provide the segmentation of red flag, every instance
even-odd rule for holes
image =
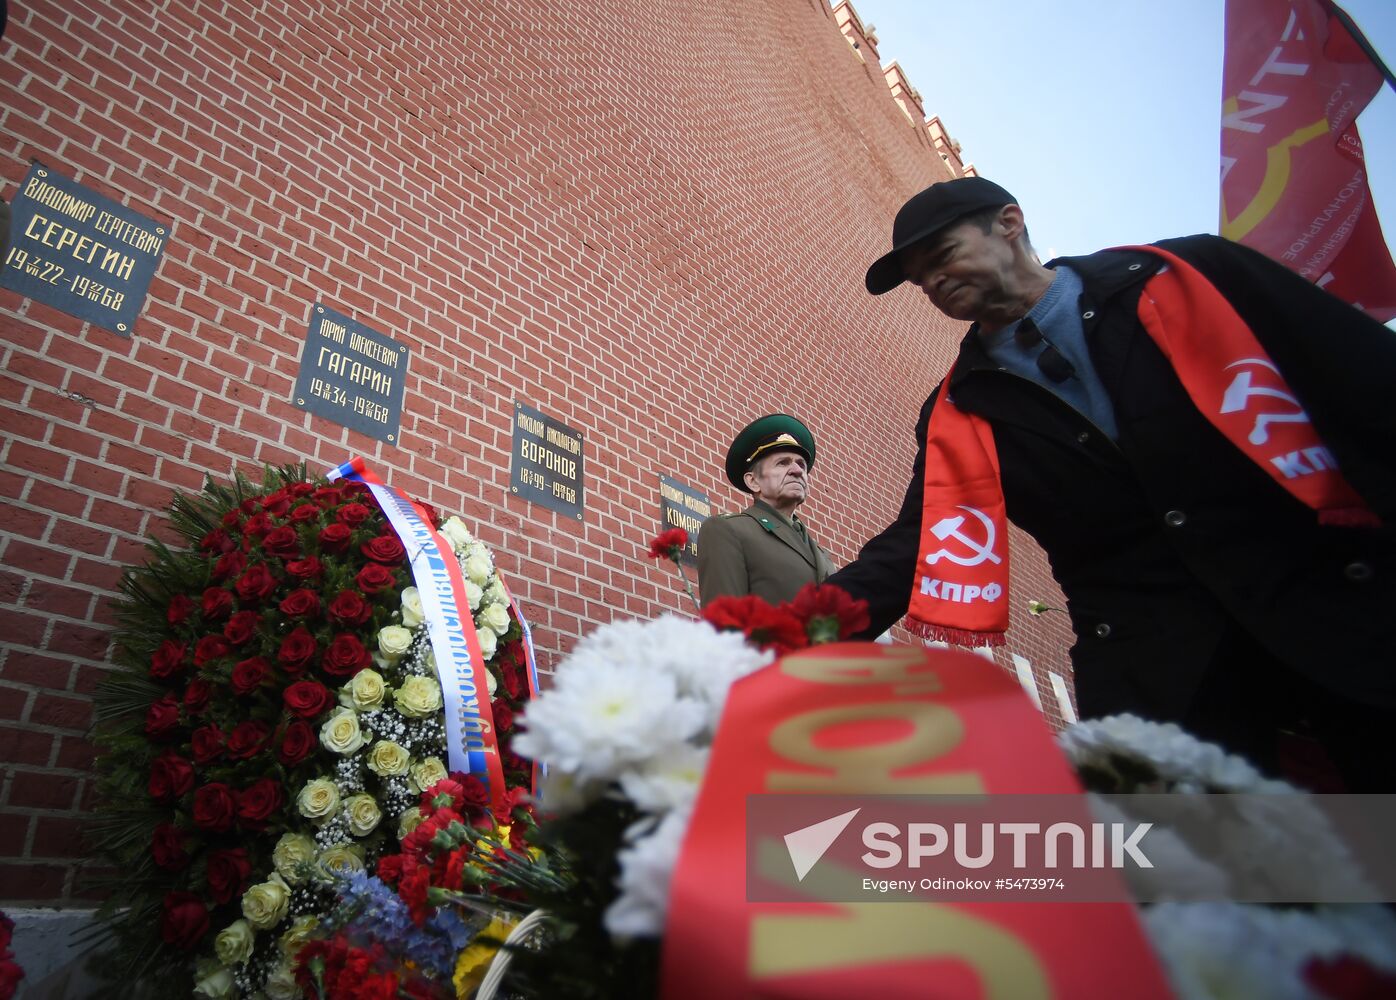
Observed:
[[[1356,118],[1382,85],[1385,69],[1361,39],[1345,28],[1346,16],[1327,0],[1226,0],[1221,145],[1221,235],[1253,247],[1384,322],[1396,318],[1396,272],[1371,199]]]

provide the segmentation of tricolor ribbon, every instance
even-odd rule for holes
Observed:
[[[522,643],[527,669],[529,701],[537,698],[539,690],[535,653],[530,628],[517,602],[508,587],[502,573],[496,570],[496,576],[515,620],[519,623],[522,633]],[[537,795],[540,773],[546,774],[546,765],[534,760],[532,770],[532,793]]]
[[[327,473],[328,480],[350,480],[366,485],[409,553],[409,563],[421,600],[444,702],[449,770],[476,775],[486,781],[493,805],[502,805],[505,786],[489,693],[487,672],[459,564],[450,543],[435,529],[423,508],[401,491],[386,485],[359,456]]]

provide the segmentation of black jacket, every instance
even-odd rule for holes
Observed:
[[[987,418],[994,428],[1009,518],[1042,545],[1067,599],[1077,641],[1072,650],[1078,703],[1084,717],[1132,710],[1157,719],[1180,719],[1228,628],[1240,628],[1289,666],[1350,699],[1391,707],[1396,699],[1396,492],[1396,334],[1255,251],[1216,237],[1194,236],[1158,244],[1192,264],[1226,296],[1281,370],[1347,477],[1385,524],[1379,529],[1319,527],[1314,511],[1297,501],[1218,432],[1194,406],[1171,367],[1137,319],[1137,296],[1162,260],[1142,251],[1109,251],[1064,260],[1083,278],[1082,317],[1093,362],[1115,408],[1120,435],[1116,443],[1044,387],[996,368],[972,329],[962,343],[949,390],[960,408]],[[898,519],[863,547],[857,559],[829,580],[870,603],[872,636],[896,622],[907,609],[918,548],[927,421],[941,385],[924,404],[916,430],[919,450]]]

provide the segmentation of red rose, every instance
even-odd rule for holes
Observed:
[[[287,488],[288,494],[293,498],[303,498],[313,493],[316,488],[312,483],[301,481],[290,484]]]
[[[371,657],[358,638],[354,634],[342,633],[334,638],[327,649],[322,661],[322,668],[325,673],[335,676],[350,676],[371,664]]]
[[[158,802],[171,802],[183,796],[192,788],[194,777],[193,768],[189,761],[169,749],[152,762],[148,788],[149,795]]]
[[[395,534],[378,536],[363,544],[360,549],[363,555],[375,562],[393,566],[400,564],[405,559],[405,550],[401,542]]]
[[[492,699],[491,706],[496,732],[500,734],[506,733],[513,729],[514,722],[513,711],[502,699]]]
[[[277,655],[278,662],[285,671],[293,675],[299,675],[310,665],[318,649],[314,636],[302,626],[291,632],[281,643]]]
[[[187,619],[193,608],[193,602],[187,595],[178,594],[171,599],[167,607],[166,615],[168,624],[172,626],[177,626],[181,624]]]
[[[189,715],[194,716],[201,715],[206,708],[213,689],[205,678],[196,678],[191,680],[185,690],[183,698],[184,708]]]
[[[190,859],[185,849],[185,833],[171,823],[160,823],[153,831],[151,853],[157,866],[168,871],[179,871],[188,865]]]
[[[236,695],[248,695],[257,689],[267,678],[271,670],[271,666],[263,657],[255,657],[241,661],[234,666],[231,677],[230,686]]]
[[[147,714],[144,727],[146,735],[153,741],[164,741],[173,734],[179,723],[179,702],[172,693],[168,693],[160,699],[152,703]]]
[[[290,511],[289,522],[297,524],[303,524],[319,518],[321,509],[314,503],[302,503]]]
[[[261,510],[274,517],[280,517],[285,513],[289,506],[291,498],[287,490],[283,488],[263,497],[261,503]]]
[[[232,540],[224,530],[220,528],[207,533],[200,541],[199,546],[202,551],[209,552],[226,553],[232,551],[235,546]]]
[[[150,676],[157,679],[165,679],[173,676],[182,669],[184,656],[187,648],[185,644],[170,640],[166,640],[153,652],[150,670]]]
[[[346,525],[351,528],[358,527],[369,518],[372,512],[367,506],[357,503],[349,503],[338,510],[337,515],[339,523]]]
[[[519,700],[523,697],[527,686],[526,673],[526,664],[516,659],[512,660],[506,660],[502,668],[502,678],[506,691],[511,698]]]
[[[301,554],[299,539],[294,529],[288,526],[280,526],[269,532],[263,540],[263,550],[268,554],[282,559],[293,558]]]
[[[241,573],[247,564],[247,557],[240,551],[233,551],[225,554],[218,559],[212,571],[213,578],[219,580],[225,580]]]
[[[239,599],[245,603],[257,603],[267,597],[276,587],[277,581],[264,564],[259,563],[249,567],[237,581],[235,587]]]
[[[439,513],[435,507],[423,500],[413,498],[411,502],[419,507],[427,523],[434,528],[439,526],[441,522]]]
[[[236,812],[236,799],[228,785],[221,783],[211,783],[201,787],[195,791],[193,805],[193,818],[196,825],[201,829],[212,832],[224,832],[231,828]]]
[[[233,607],[233,598],[231,593],[221,587],[210,587],[203,592],[201,600],[201,608],[205,620],[211,622],[218,621],[228,617]]]
[[[223,632],[224,637],[235,646],[241,647],[254,635],[260,623],[260,616],[257,611],[245,610],[234,613],[224,627]]]
[[[196,762],[200,764],[206,764],[221,756],[225,748],[226,738],[223,732],[215,725],[206,725],[195,730],[191,736],[191,749]]]
[[[321,605],[318,594],[311,590],[302,588],[293,591],[280,602],[279,609],[286,616],[292,618],[307,618],[319,615]]]
[[[265,778],[256,782],[238,794],[238,817],[239,825],[250,830],[259,830],[264,829],[270,817],[283,805],[285,798],[281,784],[272,778]]]
[[[349,527],[339,522],[325,527],[319,534],[319,541],[321,546],[325,551],[333,553],[343,552],[349,545],[351,538],[351,531]]]
[[[295,720],[286,727],[278,753],[278,761],[289,767],[298,764],[313,752],[318,743],[315,732],[308,723],[302,720]]]
[[[210,661],[226,656],[231,650],[230,644],[221,636],[203,636],[195,646],[194,657],[194,662],[196,666],[201,668]]]
[[[221,520],[221,524],[225,529],[232,530],[236,529],[241,524],[242,516],[240,510],[232,510],[224,514]]]
[[[173,891],[164,896],[161,920],[161,934],[165,943],[184,951],[191,951],[199,944],[209,927],[209,918],[206,906],[200,898],[191,892]]]
[[[208,855],[206,880],[214,903],[225,904],[241,896],[250,880],[251,865],[244,848],[210,850]]]
[[[298,580],[308,580],[319,576],[323,571],[323,567],[319,559],[313,555],[305,559],[293,561],[286,564],[285,568],[288,575]]]
[[[393,572],[378,563],[369,563],[362,568],[356,577],[356,583],[365,594],[376,594],[394,586],[396,582]]]
[[[267,514],[259,511],[243,523],[242,530],[245,536],[260,538],[266,535],[272,529],[272,524]]]
[[[313,498],[321,507],[326,508],[337,506],[342,500],[344,495],[340,489],[332,487],[321,487],[316,489]]]
[[[347,590],[341,592],[332,600],[327,609],[329,618],[338,625],[349,627],[363,625],[371,615],[372,608],[360,594]]]
[[[283,700],[288,710],[295,716],[306,719],[312,719],[328,709],[334,702],[334,696],[325,686],[314,680],[302,680],[289,685],[283,692]]]
[[[237,724],[228,738],[227,747],[228,756],[233,759],[247,759],[257,754],[265,745],[270,735],[270,729],[267,724],[259,721],[249,720]]]

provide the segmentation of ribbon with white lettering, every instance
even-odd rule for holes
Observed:
[[[505,787],[488,687],[487,671],[458,562],[450,543],[439,534],[421,507],[399,490],[386,486],[359,456],[327,473],[327,479],[357,481],[367,486],[407,550],[414,581],[419,591],[443,696],[450,770],[474,774],[487,782],[493,803],[502,803]]]
[[[863,842],[851,833],[837,844],[826,840],[803,871],[796,871],[788,835],[748,837],[749,797],[776,793],[802,796],[1055,794],[1081,795],[1080,785],[1041,717],[1009,675],[967,652],[863,643],[817,646],[784,658],[733,684],[723,712],[703,782],[671,882],[661,968],[662,1000],[696,1000],[720,993],[724,1000],[789,997],[805,1000],[843,1000],[848,997],[1041,1000],[1103,996],[1163,1000],[1172,996],[1131,903],[1069,903],[1048,901],[940,902],[911,893],[901,902],[817,902],[825,866],[856,864]],[[753,878],[811,901],[760,902],[748,892]]]

